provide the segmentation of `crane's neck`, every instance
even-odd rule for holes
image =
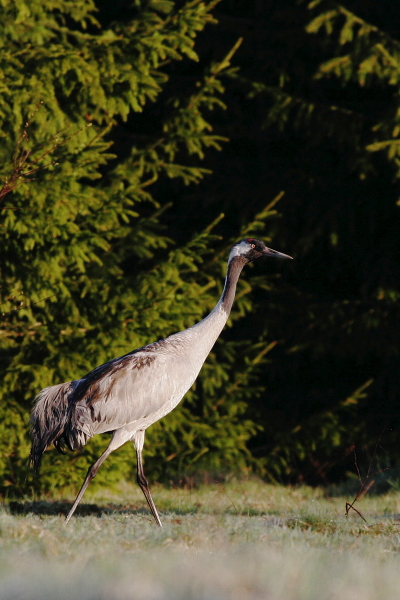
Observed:
[[[234,257],[229,260],[227,268],[227,272],[223,291],[221,297],[214,310],[219,306],[226,314],[226,320],[230,314],[236,291],[236,286],[241,272],[244,266],[248,261],[244,257],[239,255]]]
[[[203,340],[204,344],[204,351],[207,355],[214,344],[225,324],[229,316],[235,295],[237,282],[244,265],[248,262],[243,256],[237,255],[229,258],[227,272],[223,292],[217,304],[210,314],[201,321],[188,330]]]

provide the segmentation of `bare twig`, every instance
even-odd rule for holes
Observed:
[[[239,516],[239,512],[236,506],[233,501],[227,493],[224,487],[218,480],[214,479],[214,481],[217,485],[221,487],[221,488],[232,505],[237,515]]]
[[[364,521],[368,526],[368,523],[362,514],[354,506],[355,502],[359,500],[371,489],[375,482],[375,479],[371,479],[375,476],[389,469],[387,468],[381,469],[371,474],[371,470],[373,459],[375,458],[378,446],[379,446],[383,432],[380,435],[373,452],[369,465],[366,477],[364,481],[362,479],[357,460],[355,446],[353,446],[354,457],[355,461],[355,465],[360,483],[360,487],[353,501],[351,502],[346,502],[345,507],[345,511],[346,517],[348,517],[350,510],[354,510]]]
[[[352,503],[346,502],[346,516],[347,518],[350,510],[351,509],[353,509],[363,520],[367,525],[369,525],[368,523],[361,513],[354,507]],[[355,501],[356,500],[352,501],[355,502]]]

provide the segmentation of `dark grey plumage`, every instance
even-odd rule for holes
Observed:
[[[153,501],[143,469],[142,452],[146,428],[164,416],[176,406],[193,383],[225,323],[230,313],[240,272],[245,264],[262,256],[292,258],[269,248],[260,240],[248,238],[234,245],[229,256],[225,286],[220,299],[213,311],[204,319],[190,328],[138,349],[97,367],[78,380],[60,384],[43,389],[38,395],[31,416],[32,434],[31,463],[37,472],[44,452],[52,443],[61,453],[66,446],[71,450],[80,449],[97,433],[112,433],[112,438],[106,450],[89,470],[81,489],[67,517],[68,522],[91,480],[108,455],[127,441],[133,441],[137,452],[137,479],[157,523],[161,526],[161,521]]]

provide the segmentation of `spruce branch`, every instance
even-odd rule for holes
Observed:
[[[91,122],[60,141],[60,136],[67,131],[69,127],[64,128],[45,142],[34,149],[28,148],[29,138],[29,130],[36,114],[43,104],[42,100],[31,114],[23,129],[23,130],[17,141],[13,159],[13,165],[10,174],[6,177],[0,190],[0,204],[6,195],[11,192],[18,186],[24,183],[34,180],[31,176],[38,171],[50,166],[55,166],[59,163],[51,159],[46,160],[56,149],[66,144],[70,140],[81,132],[92,125]],[[32,158],[32,155],[45,148],[51,143],[51,147],[39,154],[36,158]],[[11,209],[14,207],[2,207],[3,209]]]

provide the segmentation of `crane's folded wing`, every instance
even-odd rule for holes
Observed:
[[[90,382],[83,379],[81,389],[77,388],[71,399],[74,405],[72,415],[72,429],[80,430],[85,436],[91,437],[96,434],[108,432],[135,423],[146,427],[172,410],[179,402],[196,378],[198,370],[186,356],[160,352],[141,351],[112,361],[112,368],[104,369],[102,373],[100,367],[91,373]]]

